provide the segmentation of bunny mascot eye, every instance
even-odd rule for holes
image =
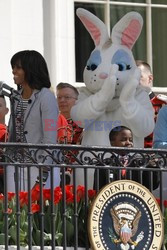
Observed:
[[[101,62],[100,52],[98,51],[94,51],[91,55],[87,63],[86,69],[89,70],[94,71],[98,66]]]
[[[113,56],[111,63],[112,64],[117,64],[118,66],[118,70],[120,71],[124,71],[129,70],[133,67],[131,66],[132,64],[132,60],[130,56],[129,58],[129,55],[123,50],[118,50]]]
[[[76,13],[94,41],[95,47],[90,56],[85,67],[83,75],[85,86],[79,89],[80,92],[77,103],[72,107],[71,114],[72,120],[80,122],[80,126],[84,128],[82,143],[82,145],[106,146],[110,146],[109,135],[110,131],[119,124],[130,128],[133,134],[134,146],[139,148],[144,146],[144,138],[152,132],[154,127],[154,112],[147,92],[139,85],[140,72],[136,65],[132,52],[132,48],[139,36],[142,29],[143,20],[140,14],[136,12],[129,12],[118,21],[113,28],[110,37],[105,24],[97,17],[85,9],[79,8]],[[80,168],[76,173],[77,185],[84,185],[84,174]],[[89,189],[93,187],[94,173],[93,169],[88,169],[88,183]]]
[[[127,66],[124,62],[120,62],[119,64],[118,62],[118,70],[120,71],[124,71],[128,69],[128,66],[129,66],[129,70],[130,68],[130,67],[128,64]]]

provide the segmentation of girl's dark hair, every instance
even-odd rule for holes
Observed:
[[[123,130],[127,130],[131,131],[132,134],[132,132],[131,129],[125,126],[118,126],[116,127],[115,127],[111,130],[109,134],[109,138],[110,142],[114,141],[116,136],[120,133],[118,132],[121,132]]]
[[[25,74],[25,78],[29,85],[32,89],[36,89],[40,90],[44,87],[49,88],[51,87],[51,84],[48,70],[46,62],[43,56],[38,52],[34,50],[23,50],[25,51],[20,51],[13,55],[13,56],[11,59],[11,65],[13,69],[15,65],[16,66],[20,67],[19,66],[24,70]]]

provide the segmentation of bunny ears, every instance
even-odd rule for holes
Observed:
[[[139,36],[141,32],[143,24],[143,20],[140,14],[136,12],[129,12],[119,20],[113,28],[111,36],[112,41],[114,44],[118,44],[123,45],[131,49],[135,43]],[[103,45],[110,39],[107,30],[106,25],[97,17],[90,12],[84,9],[80,8],[77,9],[77,14],[80,19],[90,34],[96,46],[100,45],[102,46]]]

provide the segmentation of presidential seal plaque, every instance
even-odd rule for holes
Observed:
[[[140,184],[136,182],[128,180],[121,180],[110,183],[100,190],[95,199],[90,210],[88,227],[89,229],[89,236],[91,244],[91,249],[98,250],[128,250],[132,249],[145,250],[149,250],[153,249],[160,250],[162,245],[164,234],[163,216],[155,198],[149,190]]]

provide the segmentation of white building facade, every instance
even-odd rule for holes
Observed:
[[[87,46],[90,38],[89,35],[85,38],[82,30],[78,34],[78,30],[83,29],[82,25],[76,16],[75,11],[77,7],[83,7],[93,12],[101,18],[107,24],[109,32],[113,24],[129,11],[133,10],[141,13],[144,20],[144,25],[142,34],[134,53],[137,59],[146,60],[152,67],[154,74],[154,87],[163,87],[166,91],[167,81],[166,59],[167,45],[167,30],[166,26],[167,12],[167,0],[126,0],[122,1],[98,0],[77,0],[79,1],[71,0],[0,0],[0,56],[1,60],[0,67],[0,81],[3,81],[14,88],[13,78],[10,63],[10,59],[14,53],[21,50],[28,49],[33,49],[38,51],[43,54],[47,62],[53,87],[53,90],[59,82],[68,82],[76,86],[81,86],[83,68],[88,55],[91,51],[91,47]],[[86,41],[82,42],[84,38]]]

